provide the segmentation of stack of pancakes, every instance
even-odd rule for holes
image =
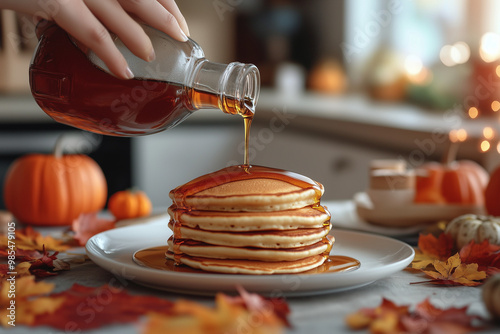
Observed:
[[[333,243],[333,237],[328,235],[331,228],[329,211],[320,205],[320,199],[324,189],[322,185],[299,174],[257,166],[251,167],[233,166],[196,179],[171,191],[170,196],[174,203],[168,210],[171,218],[169,228],[174,232],[168,241],[167,258],[190,267],[214,272],[248,274],[278,274],[303,272],[321,266],[326,259]]]

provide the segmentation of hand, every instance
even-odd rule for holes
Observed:
[[[38,19],[42,19],[54,21],[80,42],[94,51],[97,56],[102,59],[112,73],[119,78],[126,79],[133,78],[133,74],[129,68],[125,59],[113,43],[109,31],[114,32],[135,55],[147,61],[152,61],[155,57],[154,51],[151,41],[141,27],[132,17],[136,17],[153,27],[164,32],[177,40],[186,41],[189,34],[187,23],[174,0],[0,0],[0,8],[10,9],[32,15]]]

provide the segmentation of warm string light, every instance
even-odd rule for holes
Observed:
[[[474,119],[478,117],[479,113],[478,109],[475,107],[470,107],[468,111],[468,116],[472,119]]]
[[[482,132],[483,134],[484,139],[481,141],[480,146],[480,151],[482,152],[486,152],[490,150],[492,146],[491,142],[496,136],[496,131],[491,127],[488,126],[484,127]],[[500,148],[500,142],[496,144],[497,150],[497,152]]]
[[[460,142],[464,142],[467,138],[467,133],[465,129],[454,129],[449,131],[449,138],[451,142],[455,143]]]
[[[500,110],[500,102],[496,100],[491,103],[491,107],[494,112],[498,112],[496,111]]]

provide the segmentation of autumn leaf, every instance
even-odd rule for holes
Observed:
[[[30,276],[31,274],[29,270],[31,266],[32,265],[28,262],[21,262],[12,269],[9,264],[0,264],[0,281],[2,281],[12,276],[13,275],[17,278],[17,277]],[[15,274],[8,274],[11,273],[14,272]]]
[[[412,262],[412,268],[417,269],[423,269],[432,264],[436,260],[445,260],[450,257],[453,253],[454,247],[454,242],[452,238],[449,234],[442,233],[436,238],[433,234],[424,235],[420,234],[418,241],[418,248],[416,252],[415,256]]]
[[[446,262],[437,260],[432,263],[436,271],[422,271],[433,279],[431,281],[427,281],[427,283],[448,285],[455,285],[476,286],[481,284],[480,280],[484,280],[487,276],[485,271],[478,271],[478,266],[476,263],[468,264],[463,264],[461,261],[460,256],[458,253],[447,259]]]
[[[392,302],[384,298],[382,302],[378,307],[372,308],[365,308],[351,314],[346,317],[346,322],[349,327],[356,330],[363,329],[369,329],[371,333],[404,333],[408,334],[431,333],[468,333],[471,331],[481,329],[472,325],[483,320],[480,317],[467,314],[467,307],[459,308],[438,309],[432,305],[428,298],[417,304],[414,311],[410,311],[410,306],[397,306]]]
[[[42,251],[44,246],[46,250],[53,251],[62,251],[67,250],[70,246],[59,240],[55,239],[51,236],[42,236],[39,232],[35,231],[32,227],[29,226],[23,229],[16,230],[15,234],[16,238],[15,244],[17,249],[30,250],[35,250]],[[6,249],[8,245],[8,239],[7,235],[2,235],[0,238],[0,248]]]
[[[15,303],[15,325],[32,325],[36,317],[43,317],[51,314],[62,305],[63,298],[46,297],[45,295],[51,292],[55,288],[53,284],[42,282],[35,282],[35,277],[30,275],[15,279],[15,298],[9,297],[9,293],[11,285],[9,280],[3,280],[0,284],[0,321],[3,327],[10,327],[9,323],[12,319],[10,318],[12,301]]]
[[[476,243],[473,241],[463,247],[460,251],[460,257],[463,263],[477,263],[480,270],[488,271],[496,268],[496,269],[500,270],[500,245],[491,245],[487,239],[480,243]]]
[[[89,239],[96,234],[113,228],[115,227],[115,220],[104,219],[97,216],[97,213],[86,213],[81,215],[73,221],[72,225],[72,229],[75,233],[74,238],[80,246],[84,246]]]
[[[15,251],[15,255],[16,261],[22,262],[24,261],[28,261],[33,258],[36,258],[42,256],[42,255],[39,251],[35,250],[30,250],[16,249]],[[7,249],[0,249],[0,256],[7,258],[9,254]]]
[[[32,326],[48,326],[62,330],[77,331],[97,328],[115,323],[129,323],[135,321],[141,316],[149,312],[165,314],[170,314],[173,303],[158,297],[150,296],[130,295],[121,287],[114,287],[110,285],[95,288],[74,284],[70,290],[50,295],[50,298],[57,299],[62,298],[63,302],[57,311],[49,315],[37,316]],[[71,329],[66,328],[68,324],[71,324]]]
[[[375,308],[364,308],[347,316],[345,320],[348,326],[352,329],[356,330],[369,328],[372,333],[397,333],[402,331],[402,326],[399,320],[402,317],[409,314],[409,306],[398,306],[390,300],[383,298],[381,305]]]
[[[261,333],[282,333],[286,324],[276,310],[268,303],[273,299],[265,299],[257,295],[244,293],[238,297],[230,297],[224,294],[220,293],[216,295],[215,306],[211,307],[194,302],[185,300],[180,300],[175,303],[172,309],[172,314],[169,315],[149,314],[147,322],[145,326],[144,334],[160,334],[167,333],[171,334],[210,333],[237,333],[239,332],[256,334]]]

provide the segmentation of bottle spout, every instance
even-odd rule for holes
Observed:
[[[251,64],[247,64],[236,62],[228,64],[222,64],[216,63],[203,59],[198,65],[193,78],[191,86],[194,96],[192,99],[194,109],[211,108],[217,108],[228,114],[238,114],[244,116],[251,116],[255,111],[255,107],[257,103],[260,90],[260,75],[257,67]]]

